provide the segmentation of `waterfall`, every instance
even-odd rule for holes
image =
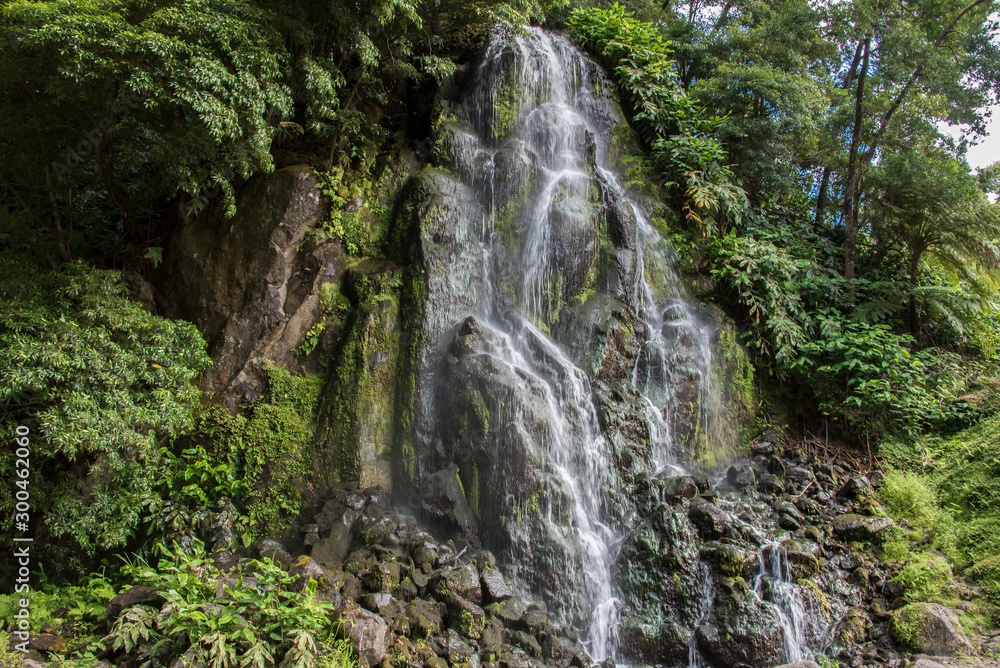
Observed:
[[[760,598],[765,598],[774,604],[784,639],[786,656],[789,663],[799,662],[811,657],[806,655],[805,628],[806,610],[791,580],[791,569],[782,547],[777,543],[769,543],[762,547],[759,553],[760,571],[754,582],[753,593]]]
[[[636,465],[648,474],[680,470],[675,452],[679,423],[704,435],[715,406],[711,384],[711,331],[685,298],[674,268],[671,250],[607,162],[611,126],[622,121],[597,94],[598,75],[590,61],[565,38],[533,27],[516,36],[495,35],[467,80],[467,94],[445,123],[449,166],[469,194],[468,219],[454,234],[458,242],[444,259],[440,278],[443,293],[468,295],[463,301],[453,300],[426,319],[440,330],[441,376],[426,413],[438,421],[436,441],[427,448],[456,462],[466,489],[471,486],[485,544],[505,557],[508,573],[519,587],[544,596],[555,621],[577,627],[593,660],[616,657],[621,600],[612,580],[613,565],[633,511],[620,492],[626,488],[613,446],[602,432],[594,390],[577,354],[555,335],[564,318],[596,291],[630,314],[642,334],[634,362],[621,378],[634,386],[649,438],[648,456]],[[710,609],[711,584],[706,573],[703,608]],[[477,415],[476,428],[454,415]],[[440,327],[446,321],[458,331]]]

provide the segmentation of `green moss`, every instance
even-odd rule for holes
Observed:
[[[821,612],[826,620],[830,621],[832,617],[832,607],[829,595],[821,589],[817,583],[813,579],[804,578],[796,581],[799,585],[809,589],[819,604]]]
[[[494,121],[492,131],[495,139],[501,139],[509,135],[513,130],[519,114],[522,102],[520,93],[521,88],[514,79],[509,79],[497,89],[493,99],[494,113]]]
[[[234,415],[221,406],[209,405],[201,410],[193,439],[206,443],[206,448],[223,458],[246,486],[244,502],[250,522],[250,532],[244,538],[244,543],[269,532],[281,530],[300,513],[302,504],[301,491],[311,474],[305,463],[314,437],[316,407],[323,380],[319,375],[294,376],[286,370],[275,367],[267,367],[268,390],[260,399],[248,405],[240,414]]]
[[[480,494],[479,487],[479,470],[477,465],[473,465],[473,480],[467,500],[473,513],[479,518],[479,498]]]
[[[927,618],[927,614],[922,604],[910,604],[893,613],[890,626],[893,637],[904,648],[915,651],[919,650],[919,640],[922,628]]]

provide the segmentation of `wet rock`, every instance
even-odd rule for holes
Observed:
[[[390,594],[384,593],[375,593],[362,596],[361,602],[365,608],[376,613],[385,619],[391,618],[403,611],[403,606],[400,601]]]
[[[438,572],[433,575],[430,582],[431,588],[441,597],[450,594],[454,594],[478,605],[483,601],[482,591],[478,575],[473,565],[465,564],[455,568]]]
[[[548,612],[537,608],[526,611],[522,619],[523,622],[532,633],[539,634],[545,631],[549,625],[549,621]]]
[[[925,657],[917,660],[913,667],[914,668],[946,668],[946,666],[942,664]]]
[[[411,630],[417,637],[428,638],[440,632],[442,627],[445,610],[445,606],[440,603],[431,602],[424,599],[416,599],[406,606],[405,614]]]
[[[448,622],[449,626],[468,638],[477,639],[482,636],[485,620],[485,614],[482,608],[462,597],[449,593],[445,598],[448,612]]]
[[[423,499],[422,508],[427,515],[442,521],[450,528],[457,529],[464,535],[470,536],[476,534],[476,519],[465,497],[458,475],[458,466],[452,465],[428,476],[422,481],[421,494]]]
[[[698,493],[698,487],[694,478],[686,475],[667,478],[663,482],[663,491],[664,499],[671,502],[675,502],[683,499],[692,500]]]
[[[599,243],[597,217],[598,209],[594,204],[581,197],[568,196],[554,199],[549,208],[549,219],[551,227],[551,261],[558,269],[562,278],[562,299],[567,302],[574,297],[583,286],[588,272],[597,254]]]
[[[941,605],[933,603],[912,603],[893,613],[891,628],[895,639],[902,645],[918,649],[926,654],[939,655],[953,655],[959,653],[972,654],[972,646],[962,630],[957,614],[952,610]]]
[[[696,639],[699,648],[713,664],[728,666],[743,664],[761,668],[781,663],[785,660],[784,637],[778,616],[773,607],[751,594],[745,581],[737,578],[732,580],[724,580],[719,583],[712,614],[707,622],[696,628]]]
[[[689,512],[688,516],[697,528],[700,534],[707,539],[711,540],[720,538],[726,534],[733,522],[732,516],[714,504],[706,502],[697,505],[693,505]]]
[[[688,642],[691,634],[690,630],[674,622],[658,624],[638,624],[634,622],[625,625],[622,630],[622,643],[627,657],[650,663],[665,663],[670,664],[687,659],[689,651]]]
[[[406,577],[401,583],[394,593],[394,596],[399,599],[405,601],[410,601],[418,597],[420,594],[419,590],[411,577]]]
[[[730,544],[720,544],[712,552],[715,561],[722,574],[731,577],[742,577],[746,579],[759,570],[757,554]]]
[[[69,647],[69,641],[57,635],[47,633],[29,634],[27,648],[52,653],[63,654]]]
[[[484,628],[478,643],[483,654],[495,654],[506,643],[506,632],[502,624],[497,619],[487,619],[484,623]]]
[[[843,498],[857,500],[861,499],[872,494],[873,490],[873,486],[867,477],[863,476],[854,476],[838,491],[837,496]]]
[[[480,577],[484,600],[486,603],[504,601],[511,598],[513,594],[511,590],[506,583],[500,571],[495,570],[484,570]]]
[[[463,639],[453,629],[449,629],[441,641],[441,647],[450,665],[455,666],[467,665],[474,655],[474,651],[470,644]]]
[[[390,593],[396,589],[400,584],[402,578],[401,573],[401,567],[398,561],[390,560],[388,561],[380,561],[365,575],[364,581],[368,590],[372,592],[386,593]]]
[[[376,666],[387,654],[389,642],[389,630],[385,620],[370,611],[360,608],[356,608],[347,612],[344,617],[346,633],[363,666]]]
[[[270,559],[276,563],[280,564],[286,570],[291,566],[293,559],[281,543],[275,540],[269,538],[265,538],[258,541],[254,546],[260,557]]]
[[[888,517],[869,517],[853,514],[846,514],[835,517],[833,521],[833,530],[839,539],[854,541],[873,541],[878,539],[885,531],[894,526],[894,522]]]
[[[526,610],[524,604],[518,599],[511,599],[502,603],[489,605],[487,608],[491,614],[501,621],[504,625],[510,628],[527,628],[523,621]]]
[[[535,638],[530,634],[523,631],[515,631],[510,634],[511,642],[522,649],[530,655],[536,658],[541,658],[542,654],[542,650],[541,646]]]
[[[766,473],[759,479],[758,488],[762,493],[772,495],[779,495],[785,493],[785,486],[781,479],[777,476],[771,473]]]
[[[729,485],[735,489],[740,490],[755,486],[756,482],[756,477],[753,467],[747,462],[741,462],[730,467],[727,472],[727,481]]]
[[[820,668],[819,664],[812,661],[800,661],[795,663],[784,664],[775,668]]]
[[[795,482],[802,486],[804,486],[815,480],[815,474],[811,469],[804,466],[792,465],[786,468],[785,476],[786,480],[790,480]]]
[[[770,456],[767,461],[767,468],[768,472],[783,479],[786,473],[786,467],[782,459],[776,456]]]
[[[865,640],[869,623],[867,618],[863,610],[859,608],[851,608],[841,619],[837,624],[834,636],[836,639],[836,645],[843,647],[848,647],[860,644]]]
[[[783,500],[775,500],[771,505],[775,513],[788,515],[798,523],[801,523],[805,521],[805,517],[793,503]]]
[[[296,585],[300,587],[304,587],[309,584],[310,579],[319,582],[325,581],[326,577],[325,573],[316,561],[309,557],[303,555],[294,561],[288,570],[288,574],[296,579]]]
[[[805,537],[818,543],[822,543],[824,538],[823,533],[819,528],[813,525],[806,525],[803,529],[803,534]]]
[[[820,564],[818,559],[815,555],[805,551],[799,550],[788,550],[786,554],[790,567],[792,577],[796,580],[811,577],[820,571]]]
[[[256,367],[255,358],[270,359],[283,368],[293,368],[303,362],[293,351],[306,331],[314,324],[321,283],[337,276],[346,259],[334,243],[317,248],[299,244],[305,233],[321,219],[328,208],[322,199],[314,171],[308,165],[295,165],[251,178],[238,195],[235,217],[227,217],[223,206],[209,204],[194,218],[182,219],[170,235],[162,266],[152,274],[160,315],[192,321],[204,335],[214,364],[202,380],[204,389],[224,396],[231,410],[242,400],[259,398],[266,381],[266,373]]]
[[[154,588],[147,586],[139,585],[132,587],[128,590],[114,597],[109,603],[106,610],[106,614],[109,621],[115,619],[125,610],[135,605],[146,604],[151,604],[157,606],[161,605],[165,600]]]

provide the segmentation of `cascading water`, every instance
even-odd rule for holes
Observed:
[[[791,580],[791,572],[790,565],[780,545],[776,543],[768,543],[759,552],[760,572],[755,581],[753,591],[758,597],[766,598],[775,605],[782,630],[788,663],[812,658],[806,656],[805,627],[806,610]]]
[[[553,600],[553,610],[567,622],[586,625],[588,651],[595,660],[613,655],[616,607],[610,572],[618,536],[609,522],[607,493],[613,485],[607,445],[600,428],[587,375],[546,335],[562,275],[552,227],[562,218],[587,208],[592,175],[587,153],[594,140],[578,103],[589,65],[567,41],[534,29],[514,40],[494,39],[476,74],[476,86],[464,109],[477,137],[464,147],[473,170],[466,175],[484,212],[481,243],[486,289],[477,302],[478,327],[489,329],[491,364],[523,382],[532,400],[530,415],[516,414],[510,427],[524,434],[533,461],[551,489],[558,489],[527,501],[536,517],[523,520],[517,485],[503,493],[518,518],[503,516],[504,530],[509,539],[515,580],[537,587],[539,555],[556,543],[570,559],[561,564],[563,577],[575,583],[584,600]],[[529,419],[541,425],[537,430],[523,424]],[[520,177],[520,193],[510,182]]]
[[[431,236],[430,243],[452,244],[433,259],[441,265],[429,288],[448,297],[424,322],[439,356],[437,387],[424,410],[438,426],[428,450],[454,464],[479,521],[479,532],[487,546],[503,555],[515,584],[545,597],[555,621],[579,628],[593,660],[617,656],[623,599],[614,581],[623,566],[619,553],[638,516],[633,500],[621,492],[640,479],[685,474],[676,450],[696,439],[710,439],[717,401],[712,383],[712,328],[686,298],[674,266],[672,250],[652,225],[643,203],[626,192],[608,161],[610,136],[621,118],[599,94],[599,76],[592,65],[567,39],[530,27],[521,36],[495,36],[471,77],[470,93],[444,122],[448,163],[460,182],[439,186],[463,213],[462,222]],[[688,546],[675,557],[686,566],[686,604],[684,650],[692,667],[700,660],[693,633],[713,612],[714,587],[708,565],[699,560],[695,532],[686,518],[663,521]],[[617,361],[606,352],[599,363],[586,360],[596,332],[610,341],[614,322],[624,322],[637,347]],[[621,427],[600,392],[633,402],[640,424],[629,423],[638,458],[628,454],[612,432]],[[574,339],[567,328],[575,317],[585,334]],[[592,307],[602,314],[600,324],[587,319]]]

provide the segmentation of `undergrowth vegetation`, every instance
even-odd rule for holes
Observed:
[[[1000,546],[996,539],[1000,532],[1000,414],[992,414],[971,428],[948,437],[929,436],[885,441],[881,449],[890,466],[878,495],[903,529],[885,546],[886,557],[904,563],[896,577],[913,601],[933,600],[943,594],[945,584],[952,579],[952,567],[980,586],[996,620],[1000,618]],[[927,548],[948,556],[950,563]]]
[[[84,579],[80,585],[42,588],[25,593],[0,596],[0,666],[21,665],[20,653],[5,651],[19,597],[29,598],[33,628],[50,630],[73,642],[64,646],[54,665],[69,667],[93,666],[107,652],[123,653],[130,665],[149,667],[169,665],[179,657],[187,665],[203,665],[209,668],[251,667],[318,668],[357,668],[358,662],[350,643],[342,636],[333,606],[317,595],[318,582],[298,580],[269,559],[248,561],[232,571],[221,572],[206,553],[202,542],[188,539],[186,547],[158,547],[155,562],[137,559],[121,568],[130,585],[146,585],[159,593],[158,598],[124,609],[112,625],[105,616],[108,604],[118,591],[108,579],[96,573]]]
[[[299,583],[267,558],[250,562],[224,578],[206,555],[201,543],[195,543],[188,550],[161,548],[162,555],[156,568],[140,562],[127,569],[136,582],[153,587],[166,599],[160,609],[141,604],[123,612],[108,635],[111,647],[123,650],[140,661],[142,666],[166,665],[178,657],[213,668],[281,666],[285,668],[345,668],[351,665],[349,645],[335,637],[337,627],[331,620],[333,605],[315,598],[317,582]]]
[[[57,561],[79,563],[76,552],[91,556],[99,551],[124,545],[141,521],[143,509],[159,498],[155,485],[164,464],[159,443],[190,429],[200,393],[193,382],[209,364],[204,342],[193,324],[152,316],[129,298],[117,272],[92,269],[79,262],[68,264],[61,273],[49,273],[29,258],[8,252],[0,252],[0,297],[5,302],[0,317],[0,433],[11,443],[17,425],[28,428],[33,482],[30,494],[34,508],[47,508],[38,536],[49,536],[51,548],[61,550]],[[5,489],[14,490],[14,449],[4,448],[0,455],[0,470]],[[0,502],[0,513],[13,518],[15,496],[5,494]]]

